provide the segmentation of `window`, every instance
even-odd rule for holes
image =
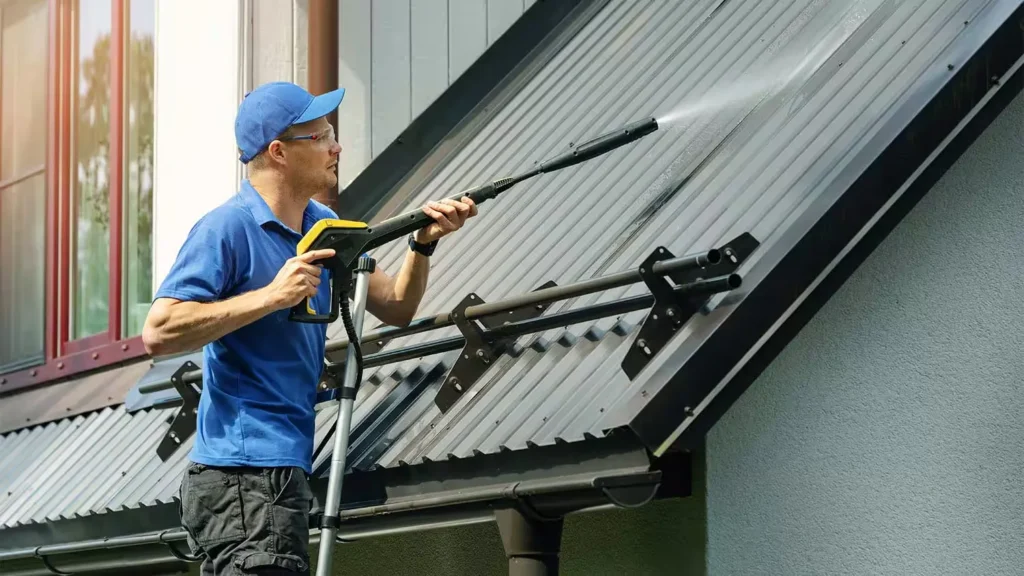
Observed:
[[[0,365],[15,368],[40,362],[44,358],[46,229],[47,64],[48,15],[46,2],[41,0],[0,1]]]
[[[153,109],[155,0],[0,0],[0,267],[0,386],[0,393],[24,385],[144,354],[139,337],[152,294]]]

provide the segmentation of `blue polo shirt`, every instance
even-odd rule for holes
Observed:
[[[203,347],[203,390],[198,408],[196,436],[190,457],[194,462],[210,465],[271,467],[296,466],[310,473],[314,437],[316,389],[322,369],[326,338],[326,325],[288,321],[288,309],[270,314]],[[246,179],[236,195],[201,218],[191,230],[170,271],[154,298],[168,297],[186,301],[208,302],[222,300],[269,285],[287,259],[295,256],[298,242],[314,223],[323,218],[338,218],[332,210],[313,200],[304,212],[301,233],[290,229],[279,220]],[[325,268],[313,308],[322,313],[330,308],[329,272]]]

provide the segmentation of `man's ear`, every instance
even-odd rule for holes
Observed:
[[[283,163],[285,155],[285,150],[283,144],[278,140],[273,140],[270,144],[265,152],[268,158],[273,161]]]

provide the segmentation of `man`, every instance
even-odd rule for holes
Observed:
[[[197,415],[197,428],[189,464],[180,483],[181,518],[194,553],[205,555],[203,574],[308,574],[308,517],[313,498],[308,481],[312,466],[315,397],[325,352],[326,325],[288,321],[289,309],[309,296],[318,311],[330,308],[330,286],[316,260],[332,255],[332,250],[318,250],[296,257],[297,243],[317,220],[338,216],[312,196],[337,184],[336,168],[341,149],[325,116],[340,106],[344,89],[314,97],[295,84],[277,82],[263,85],[246,96],[238,110],[234,131],[241,161],[249,166],[249,176],[234,197],[205,215],[193,227],[155,297],[142,334],[147,351],[155,356],[203,348],[203,389]],[[423,209],[435,222],[411,235],[405,260],[395,278],[377,270],[369,281],[367,311],[388,324],[405,325],[414,317],[428,281],[429,256],[440,238],[462,227],[477,212],[472,200],[429,202]]]

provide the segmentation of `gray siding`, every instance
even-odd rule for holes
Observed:
[[[267,82],[284,80],[306,85],[308,60],[307,60],[308,0],[251,0],[251,51],[252,55],[251,70],[253,87]]]
[[[340,0],[339,31],[339,84],[346,89],[346,97],[339,111],[340,141],[344,149],[339,168],[342,187],[346,185],[407,126],[478,58],[488,46],[501,36],[535,0]],[[308,0],[252,0],[252,86],[275,80],[286,80],[307,86],[307,46]]]
[[[346,90],[346,100],[339,112],[343,153],[339,168],[342,185],[346,185],[445,89],[463,73],[524,11],[524,0],[372,0],[341,0],[341,25],[339,48],[342,64],[339,81]]]
[[[1020,574],[1024,559],[1024,483],[1020,482],[1024,463],[1024,394],[1019,386],[1024,370],[1022,261],[1024,257],[1024,95],[1016,99],[821,310],[708,435],[708,574]]]

